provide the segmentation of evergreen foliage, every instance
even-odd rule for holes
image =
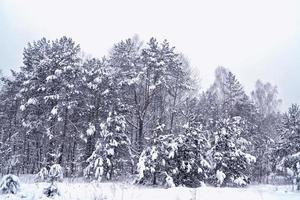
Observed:
[[[295,178],[299,177],[300,128],[299,106],[293,105],[285,115],[278,110],[281,101],[278,97],[277,88],[269,83],[257,82],[251,95],[247,95],[237,77],[229,70],[223,67],[218,67],[215,72],[215,80],[209,89],[200,91],[191,75],[191,68],[186,58],[165,40],[160,42],[153,37],[145,44],[136,37],[115,43],[108,56],[101,59],[84,57],[79,46],[71,38],[63,37],[52,41],[45,38],[28,44],[23,53],[23,64],[18,72],[12,71],[10,78],[1,77],[0,104],[0,169],[3,174],[14,173],[35,174],[38,181],[50,180],[52,184],[44,191],[47,196],[59,193],[54,183],[62,180],[63,176],[69,177],[84,176],[90,180],[119,180],[131,176],[136,176],[136,182],[142,184],[159,185],[168,187],[179,186],[197,187],[206,183],[218,186],[245,186],[252,180],[265,183],[271,173],[291,174]]]

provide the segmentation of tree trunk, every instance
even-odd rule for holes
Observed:
[[[71,168],[71,174],[74,175],[75,169],[75,156],[76,154],[75,153],[77,144],[75,140],[73,143],[72,155]]]
[[[58,164],[63,165],[63,156],[64,152],[66,135],[67,131],[68,119],[68,108],[65,108],[65,117],[64,122],[63,131],[61,139],[61,141],[60,154],[58,160]]]
[[[138,134],[139,142],[138,140],[139,144],[139,151],[142,152],[143,148],[143,142],[144,138],[143,127],[144,124],[143,119],[139,119]]]
[[[174,110],[173,110],[172,110],[171,116],[170,129],[170,133],[172,133],[174,120],[175,116]],[[177,96],[177,90],[176,90],[174,95],[173,104],[173,108],[174,109],[176,104]]]

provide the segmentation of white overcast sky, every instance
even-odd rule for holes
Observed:
[[[54,39],[65,35],[71,37],[79,44],[85,53],[98,57],[105,56],[114,43],[138,34],[141,39],[146,41],[153,36],[161,40],[166,39],[181,52],[189,58],[191,64],[197,71],[201,79],[202,87],[207,88],[213,81],[214,69],[218,66],[223,66],[230,69],[244,86],[247,92],[252,90],[257,79],[270,82],[278,87],[280,95],[284,102],[283,106],[285,110],[289,104],[296,102],[300,103],[300,0],[223,0],[217,1],[213,0],[199,1],[185,0],[181,1],[169,0],[124,0],[116,1],[112,0],[100,1],[84,0],[80,1],[48,0],[0,0],[0,68],[5,74],[9,74],[9,69],[22,65],[22,52],[27,43],[45,37],[49,39]]]

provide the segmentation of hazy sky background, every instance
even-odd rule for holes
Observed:
[[[71,37],[79,44],[85,53],[98,57],[105,56],[114,43],[138,34],[141,40],[147,40],[153,36],[161,40],[166,39],[181,52],[189,58],[191,64],[197,71],[201,79],[202,88],[206,88],[212,83],[215,68],[220,65],[229,68],[244,86],[247,92],[252,90],[257,79],[270,82],[278,87],[280,96],[284,102],[282,108],[286,109],[291,103],[296,102],[300,103],[300,0],[255,0],[243,1],[223,0],[217,1],[211,0],[203,1],[197,0],[193,1],[157,0],[146,1],[140,0],[119,0],[94,1],[32,0],[0,0],[0,68],[4,74],[9,74],[9,69],[22,65],[22,52],[27,43],[45,37],[49,39],[55,39],[64,35]]]

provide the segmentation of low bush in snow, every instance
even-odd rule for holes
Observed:
[[[55,183],[53,181],[48,187],[44,189],[43,194],[44,194],[48,197],[53,197],[59,195],[60,195],[59,191]]]
[[[61,182],[63,179],[63,168],[58,164],[54,164],[50,167],[49,171],[46,167],[41,168],[41,169],[35,176],[35,181],[37,182],[42,181],[46,181],[53,182],[57,181]]]
[[[256,161],[255,157],[247,153],[247,145],[251,145],[241,135],[241,130],[244,122],[238,117],[228,118],[217,121],[215,133],[203,130],[201,124],[195,123],[190,125],[188,124],[184,125],[185,133],[174,136],[173,134],[167,135],[162,132],[157,134],[158,136],[152,140],[152,145],[146,148],[141,154],[137,165],[139,175],[137,182],[141,184],[166,185],[167,180],[172,180],[175,186],[181,185],[189,187],[197,187],[202,186],[204,182],[217,186],[225,186],[242,187],[246,185],[251,181],[248,177],[250,170],[250,165]],[[214,137],[213,141],[209,143],[208,134]]]
[[[293,182],[297,187],[297,190],[300,190],[300,152],[284,157],[276,167],[278,171],[284,173],[284,174],[286,177],[290,177]]]
[[[139,176],[137,182],[143,184],[164,185],[168,187],[181,185],[191,187],[199,187],[208,176],[210,165],[205,157],[205,151],[207,143],[203,136],[193,131],[182,135],[177,136],[171,135],[161,135],[155,139],[153,145],[145,149],[142,153],[139,159],[138,168]]]
[[[2,194],[16,194],[20,189],[20,182],[18,177],[14,175],[9,174],[4,176],[3,177],[0,184],[0,190]]]

